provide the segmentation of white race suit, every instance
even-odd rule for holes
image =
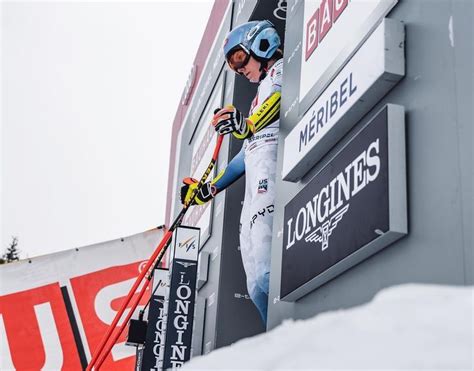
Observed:
[[[245,196],[240,221],[240,246],[243,264],[246,274],[247,287],[249,295],[259,311],[264,323],[266,323],[268,301],[272,232],[275,192],[275,180],[279,124],[279,119],[255,133],[252,137],[245,140],[241,151],[229,164],[223,176],[215,184],[219,190],[245,171],[246,178],[245,189]],[[275,62],[259,85],[257,94],[251,105],[250,116],[269,97],[274,93],[281,90],[283,58]]]
[[[275,181],[279,123],[279,119],[244,142],[246,182],[244,203],[241,216],[240,243],[242,258],[247,280],[247,287],[250,297],[257,307],[264,322],[266,323],[268,300],[271,251],[275,190]],[[252,103],[250,115],[272,94],[276,91],[281,91],[282,72],[283,60],[279,59],[269,70],[259,86],[257,95]]]

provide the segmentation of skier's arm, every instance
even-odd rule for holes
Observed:
[[[243,145],[242,148],[236,156],[232,159],[224,170],[220,172],[217,176],[212,182],[216,188],[218,193],[225,189],[241,177],[245,173],[244,150]]]
[[[283,58],[275,62],[271,76],[271,94],[254,112],[247,120],[251,122],[250,124],[253,134],[261,130],[279,119],[280,111],[281,92],[283,64]]]
[[[279,119],[281,95],[282,77],[283,59],[276,61],[271,74],[271,92],[269,96],[254,112],[250,117],[246,118],[232,105],[226,107],[215,112],[212,123],[216,131],[221,135],[231,134],[238,139],[242,140],[248,138]]]
[[[245,118],[234,106],[230,105],[216,112],[212,122],[217,132],[221,135],[232,133],[237,139],[242,140],[250,137],[267,126],[279,119],[280,105],[281,95],[280,91],[276,91],[267,98],[249,118]]]
[[[216,194],[228,187],[243,175],[245,171],[244,152],[244,147],[242,147],[241,151],[231,160],[227,167],[218,174],[212,181],[204,183],[195,197],[192,205],[202,205],[212,200]],[[199,182],[193,178],[187,177],[183,179],[183,184],[180,191],[180,197],[182,205],[189,203],[197,187]]]
[[[247,120],[253,135],[256,133],[279,119],[280,109],[281,93],[280,91],[276,91],[259,106],[258,108]]]

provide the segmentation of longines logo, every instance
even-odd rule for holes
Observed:
[[[359,155],[338,174],[324,187],[317,194],[313,194],[312,199],[299,209],[295,217],[291,217],[286,221],[287,233],[286,250],[290,249],[296,243],[304,238],[305,242],[320,242],[322,251],[326,250],[329,246],[329,238],[345,214],[349,209],[349,201],[361,191],[370,183],[376,180],[379,174],[381,165],[379,143],[378,137]]]
[[[196,240],[195,236],[192,236],[192,237],[182,242],[179,242],[177,247],[185,249],[187,253],[190,249],[195,249],[196,247]]]
[[[185,268],[189,268],[188,267],[196,265],[196,263],[194,262],[186,262],[175,260],[176,264],[180,264],[181,265]]]
[[[331,219],[325,222],[319,227],[307,236],[305,239],[306,242],[321,242],[321,250],[323,251],[328,248],[329,244],[329,236],[331,235],[333,230],[337,227],[337,225],[349,208],[349,203],[341,209],[332,216]]]

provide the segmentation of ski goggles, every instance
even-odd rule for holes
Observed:
[[[239,70],[245,67],[248,63],[250,59],[250,54],[249,54],[242,49],[237,49],[237,50],[230,54],[231,55],[227,58],[227,62],[230,68],[235,72],[241,74]]]

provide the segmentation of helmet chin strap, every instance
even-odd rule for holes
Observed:
[[[259,70],[261,73],[259,78],[259,82],[263,80],[266,77],[268,68],[267,69],[268,61],[266,60],[260,60],[260,68]]]

